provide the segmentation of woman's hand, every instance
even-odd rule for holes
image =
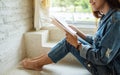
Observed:
[[[77,46],[80,45],[78,42],[77,36],[75,34],[74,36],[67,32],[66,33],[66,38],[67,42],[74,46],[75,48],[79,47]]]

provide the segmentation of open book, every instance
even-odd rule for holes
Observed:
[[[52,21],[52,23],[62,30],[66,32],[68,32],[72,35],[76,35],[76,32],[71,28],[69,26],[66,22],[58,17],[51,17]]]

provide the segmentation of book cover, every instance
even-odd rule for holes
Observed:
[[[58,17],[51,17],[52,21],[51,20],[52,24],[53,24],[57,26],[57,27],[63,31],[70,33],[72,35],[76,35],[76,32],[69,27],[69,26],[65,21]]]

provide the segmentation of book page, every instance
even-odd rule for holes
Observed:
[[[63,20],[57,17],[52,17],[51,20],[52,18],[52,23],[58,27],[62,30],[68,32],[73,35],[76,35],[76,32],[70,28],[68,24]]]

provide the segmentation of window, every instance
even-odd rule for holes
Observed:
[[[91,7],[89,6],[90,4],[89,5],[89,0],[50,0],[51,1],[49,2],[49,0],[41,0],[41,2],[38,2],[42,4],[38,4],[40,8],[39,9],[39,16],[40,14],[39,19],[39,25],[42,26],[51,25],[49,21],[49,18],[47,18],[51,15],[58,16],[64,19],[68,24],[72,24],[78,26],[85,26],[89,24],[89,26],[94,26],[95,22],[94,23],[95,19],[92,14],[91,11]],[[50,6],[49,8],[49,3],[50,5]]]
[[[83,25],[87,25],[88,23],[92,25],[94,24],[94,22],[95,18],[94,18],[92,13],[91,12],[90,3],[89,5],[89,0],[52,0],[51,2],[50,15],[60,16],[61,17],[66,20],[67,23],[77,25],[78,26]]]

